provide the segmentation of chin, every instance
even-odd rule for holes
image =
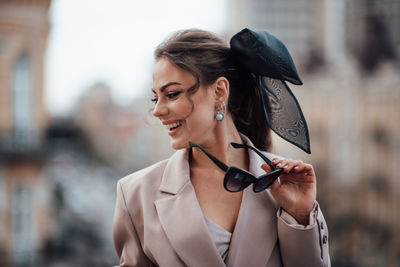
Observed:
[[[178,150],[188,148],[189,146],[188,141],[184,141],[174,140],[172,138],[171,142],[171,146],[174,150]]]

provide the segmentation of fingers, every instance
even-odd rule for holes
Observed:
[[[311,173],[313,170],[312,165],[304,163],[303,161],[299,160],[293,160],[289,158],[285,159],[274,158],[272,161],[272,165],[276,167],[277,168],[281,168],[286,173],[291,173],[289,172],[296,173],[302,173],[300,172]]]
[[[293,160],[289,158],[285,158],[287,159],[273,159],[272,164],[273,165],[277,168],[282,168],[285,173],[289,173],[293,168],[293,171],[298,171],[301,167],[302,169],[304,164],[302,161],[298,160]]]
[[[267,172],[268,173],[272,171],[272,169],[269,165],[265,164],[262,164],[261,166],[263,170]]]
[[[270,188],[272,193],[274,194],[277,189],[278,189],[280,184],[279,183],[279,178],[275,180],[272,184]],[[266,164],[262,164],[261,166],[263,170],[267,172],[268,173],[272,171],[273,170],[270,166]]]

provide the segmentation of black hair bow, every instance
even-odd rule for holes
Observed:
[[[252,73],[258,78],[257,82],[262,98],[266,120],[270,128],[285,140],[297,146],[306,152],[311,154],[309,135],[307,124],[299,104],[297,100],[285,81],[288,81],[296,85],[303,85],[289,52],[286,47],[281,41],[271,34],[264,30],[252,30],[245,28],[231,38],[230,45],[234,56],[243,67]]]

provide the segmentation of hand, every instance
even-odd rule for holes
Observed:
[[[272,165],[278,168],[282,168],[283,172],[275,182],[271,185],[270,189],[271,193],[280,206],[282,208],[292,216],[300,223],[307,226],[309,221],[309,216],[316,199],[316,177],[312,165],[304,163],[299,160],[273,158]],[[268,164],[263,164],[261,167],[267,172],[271,172],[272,168]]]

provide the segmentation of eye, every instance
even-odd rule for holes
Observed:
[[[166,96],[168,99],[172,99],[178,96],[181,92],[182,91],[176,91],[178,92],[174,92],[166,94]]]
[[[150,99],[152,102],[156,104],[158,100],[155,96],[154,98]]]

